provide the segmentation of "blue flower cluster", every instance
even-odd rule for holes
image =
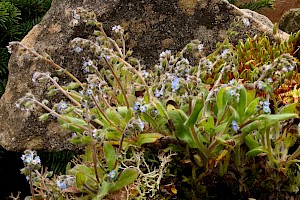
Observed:
[[[109,177],[110,179],[114,179],[116,176],[117,175],[115,170],[111,170],[113,171],[109,172]]]
[[[23,154],[21,158],[22,160],[26,167],[27,166],[40,166],[41,162],[40,157],[36,155],[36,152],[34,151],[26,150],[24,156]]]

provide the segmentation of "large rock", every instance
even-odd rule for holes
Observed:
[[[280,29],[281,29],[288,33],[294,33],[300,30],[300,8],[293,8],[295,9],[291,9],[285,13],[282,17],[279,22],[279,25]]]
[[[73,19],[72,14],[77,7],[94,10],[100,21],[104,22],[104,28],[109,32],[112,26],[120,24],[129,32],[130,38],[128,42],[128,47],[133,49],[136,56],[142,59],[150,66],[155,63],[161,51],[165,49],[180,50],[190,41],[197,38],[202,41],[205,46],[206,53],[212,52],[215,48],[216,43],[223,40],[230,25],[237,16],[248,19],[250,23],[249,27],[240,28],[240,37],[245,37],[246,33],[254,35],[265,32],[271,37],[272,27],[258,17],[241,10],[225,1],[221,0],[150,0],[144,1],[136,0],[54,0],[51,8],[47,13],[40,24],[34,27],[22,41],[23,44],[40,52],[47,52],[55,62],[65,67],[76,75],[81,76],[82,59],[77,56],[69,46],[69,42],[76,37],[89,38],[94,28],[86,26],[82,23],[73,27],[70,25]],[[11,56],[9,67],[9,78],[6,90],[0,102],[0,144],[7,149],[19,151],[27,148],[34,149],[60,150],[72,147],[66,139],[71,133],[64,130],[53,120],[42,123],[36,118],[44,111],[38,107],[32,112],[25,112],[16,108],[15,103],[29,91],[36,95],[37,99],[43,99],[45,88],[39,85],[33,84],[31,80],[34,71],[48,71],[53,72],[52,68],[43,62],[33,62],[33,57],[23,54],[19,51]],[[285,32],[280,35],[285,38],[288,36]]]

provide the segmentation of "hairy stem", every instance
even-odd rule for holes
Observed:
[[[32,196],[33,200],[37,200],[36,199],[33,187],[32,178],[32,171],[30,168],[29,181],[30,185],[30,189]]]
[[[26,49],[27,50],[32,54],[41,59],[47,63],[51,65],[57,70],[61,70],[73,80],[76,82],[82,87],[82,83],[73,75],[67,70],[63,68],[57,64],[52,61],[53,60],[48,59],[45,57],[41,55],[32,49],[31,49],[28,47],[19,42],[14,42],[14,44],[16,44]]]
[[[99,185],[100,181],[97,170],[97,154],[96,145],[94,139],[93,140],[93,135],[90,124],[90,118],[88,113],[89,113],[88,107],[88,103],[87,101],[85,102],[86,114],[87,126],[89,135],[91,142],[92,152],[93,156],[93,160],[94,168],[96,179]]]
[[[55,86],[55,87],[61,91],[65,96],[77,106],[80,107],[81,105],[80,103],[75,100],[75,99],[71,97],[71,95],[60,86],[52,77],[48,76],[48,77]]]

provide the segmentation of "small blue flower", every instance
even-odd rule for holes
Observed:
[[[116,177],[116,171],[115,170],[111,170],[113,171],[109,172],[109,176],[112,180],[113,179]]]
[[[113,31],[117,33],[119,33],[122,29],[123,28],[119,25],[115,26],[112,27],[112,31]]]
[[[265,106],[269,106],[271,104],[267,101],[264,101],[263,104]]]
[[[36,156],[32,161],[33,166],[34,165],[38,165],[41,164],[41,161],[39,156]]]
[[[225,51],[224,49],[221,55],[221,56],[223,59],[227,58],[230,54],[230,50],[229,49],[225,49]]]
[[[198,51],[201,52],[203,51],[204,47],[204,45],[202,44],[198,44]]]
[[[236,121],[234,119],[231,124],[232,124],[232,127],[235,132],[238,131],[239,127]]]
[[[143,131],[145,126],[143,121],[139,118],[138,119],[138,124],[141,130],[142,131]]]
[[[79,53],[83,51],[83,49],[78,46],[74,48],[74,51],[77,53]]]
[[[88,66],[92,66],[93,65],[93,61],[92,60],[88,60],[87,63]]]
[[[93,94],[93,90],[92,89],[88,89],[86,92],[87,95],[92,95]]]
[[[285,67],[284,67],[280,70],[285,73],[286,72],[289,70]]]
[[[84,66],[83,69],[84,74],[85,73],[89,73],[90,72],[90,68],[88,66]]]
[[[269,77],[268,79],[267,79],[269,83],[272,83],[273,81],[273,79]]]
[[[228,83],[228,85],[234,85],[235,81],[235,79],[231,79]]]
[[[163,96],[163,90],[162,89],[160,90],[156,89],[154,93],[155,97],[157,97],[158,98]]]
[[[62,190],[67,188],[67,186],[65,182],[64,181],[60,182],[61,181],[57,180],[56,183],[60,190],[61,189]]]
[[[263,106],[263,110],[265,114],[271,113],[271,108],[270,110],[269,106]]]
[[[184,58],[183,57],[181,61],[185,64],[187,65],[191,64],[190,63],[188,59]]]
[[[258,89],[261,90],[262,90],[264,86],[264,82],[263,81],[259,81],[257,85]]]
[[[67,108],[68,106],[66,102],[63,101],[58,104],[58,108],[59,110],[63,110]]]
[[[236,94],[237,94],[235,89],[232,89],[229,91],[231,97],[232,96],[236,96]]]
[[[146,112],[147,108],[146,106],[140,106],[139,109],[141,112]]]
[[[33,155],[26,155],[24,161],[26,163],[30,164],[33,160]]]
[[[80,20],[80,15],[75,12],[73,14],[73,18],[76,20]]]
[[[150,73],[145,70],[143,70],[141,74],[144,78],[148,78],[149,74]]]
[[[139,102],[135,102],[135,104],[133,108],[135,111],[139,110],[140,104]]]
[[[174,91],[178,90],[180,86],[179,83],[179,78],[177,77],[175,77],[172,82],[171,85],[173,91]]]
[[[259,103],[260,107],[263,111],[265,114],[271,113],[271,110],[269,106],[271,104],[267,101],[260,101]]]
[[[161,53],[160,54],[160,59],[169,58],[171,55],[171,50],[167,50]]]
[[[288,69],[288,71],[293,71],[294,70],[294,66],[292,64]]]

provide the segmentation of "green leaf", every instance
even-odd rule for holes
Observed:
[[[111,107],[107,109],[105,113],[108,119],[109,119],[117,125],[120,126],[122,118],[124,118],[113,108]]]
[[[126,186],[131,184],[132,183],[137,179],[138,175],[139,175],[138,170],[130,168],[126,168],[121,174],[117,181],[116,181],[114,186],[111,189],[110,187],[110,192],[113,192],[121,189]]]
[[[143,119],[149,123],[156,131],[159,127],[157,123],[151,116],[146,113],[142,113],[142,115],[141,115]]]
[[[49,113],[46,113],[44,114],[40,116],[39,115],[39,120],[42,121],[44,121],[48,119],[49,115]]]
[[[166,117],[168,117],[167,111],[165,110],[163,106],[159,100],[155,99],[156,101],[155,102],[156,108],[161,116]]]
[[[61,125],[63,128],[71,130],[73,132],[81,133],[84,132],[84,129],[78,127],[70,123],[65,123]]]
[[[94,113],[98,115],[98,120],[102,123],[104,127],[111,127],[110,123],[105,119],[101,112],[97,109],[92,109],[90,110],[96,112]]]
[[[240,120],[240,116],[236,109],[235,109],[231,106],[229,106],[229,108],[231,112],[233,115],[233,119],[237,121],[238,123]]]
[[[82,189],[82,187],[86,180],[85,174],[81,172],[77,172],[79,173],[76,173],[76,186],[78,189]]]
[[[279,121],[285,120],[293,118],[297,118],[299,116],[296,114],[275,114],[267,115],[263,114],[265,115],[261,115],[257,117],[257,119],[262,120],[268,121],[267,122],[267,126],[277,123]]]
[[[199,114],[201,111],[204,105],[204,104],[203,100],[197,99],[193,110],[190,116],[186,122],[185,121],[184,126],[188,128],[194,125],[197,121]]]
[[[248,124],[241,129],[242,133],[245,134],[250,133],[255,130],[259,130],[259,129],[263,128],[263,123],[261,121],[257,120],[258,121],[254,121]]]
[[[95,199],[98,200],[104,199],[102,198],[104,197],[108,194],[110,189],[112,186],[112,184],[105,181],[103,181],[101,187],[101,189],[99,193],[96,197]]]
[[[124,119],[125,119],[126,124],[129,122],[133,115],[132,109],[128,109],[126,115]]]
[[[153,143],[155,142],[162,137],[163,137],[163,135],[158,133],[148,133],[144,134],[140,134],[137,136],[137,140],[136,145],[139,146],[140,146],[147,143]]]
[[[299,104],[300,103],[291,103],[293,104],[289,104],[284,106],[279,109],[279,114],[287,114],[296,113],[298,112],[297,107]]]
[[[246,153],[246,156],[251,156],[249,157],[254,156],[255,156],[261,153],[267,153],[266,149],[265,151],[260,145],[259,147],[257,147],[251,150]]]
[[[167,110],[169,116],[174,126],[176,138],[177,136],[179,139],[188,143],[190,147],[195,148],[196,146],[194,139],[192,136],[190,129],[184,126],[185,121],[188,119],[186,115],[182,110],[178,109],[176,109],[173,105],[169,104]]]
[[[117,159],[114,147],[108,142],[107,141],[104,145],[104,151],[105,157],[108,167],[108,168],[111,172],[113,170]]]
[[[209,116],[205,119],[201,120],[200,125],[204,127],[205,131],[205,132],[210,133],[215,130],[215,126],[214,119],[211,115]]]
[[[247,96],[246,89],[244,87],[241,87],[240,91],[239,89],[239,101],[236,109],[238,114],[239,114],[239,117],[242,118],[243,118],[246,108],[247,104]]]
[[[222,116],[224,115],[225,109],[227,105],[228,97],[228,93],[226,92],[226,88],[225,87],[221,88],[218,92],[217,97],[217,106],[218,110],[217,117],[218,120],[221,120]]]
[[[289,148],[294,145],[297,139],[297,135],[296,135],[292,133],[287,133],[287,134],[284,140],[284,146],[287,148]]]
[[[117,111],[124,119],[126,117],[128,110],[126,106],[120,106],[118,108],[117,106]]]
[[[84,120],[77,118],[64,115],[62,116],[66,118],[70,121],[70,122],[76,125],[84,126],[88,125],[87,124]]]
[[[249,118],[250,117],[255,113],[257,106],[259,102],[259,98],[257,98],[252,101],[251,102],[246,109],[244,117],[244,120]]]
[[[245,140],[244,138],[246,145],[250,148],[248,149],[252,150],[256,148],[259,147],[259,143],[254,139],[253,135],[249,134],[245,137]]]
[[[223,132],[225,128],[227,128],[228,123],[230,124],[232,123],[227,122],[225,122],[221,124],[216,127],[215,128],[215,133]]]

